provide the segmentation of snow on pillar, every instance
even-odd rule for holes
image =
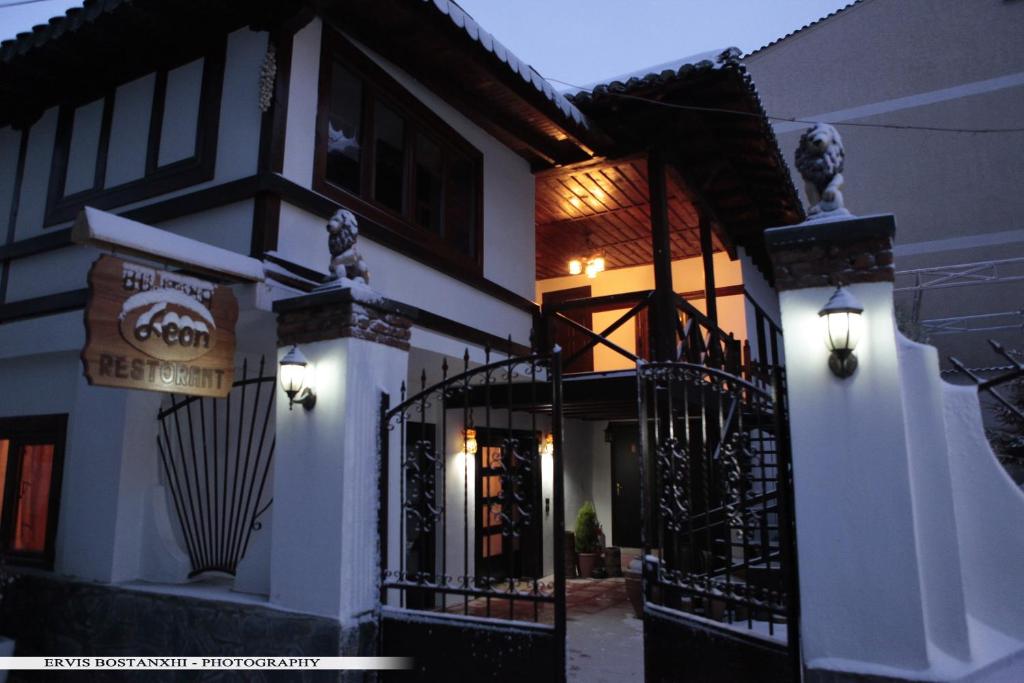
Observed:
[[[315,376],[316,405],[310,411],[297,404],[291,410],[283,391],[279,396],[276,415],[277,434],[274,481],[273,545],[271,551],[271,601],[285,608],[339,618],[343,625],[359,626],[373,620],[378,601],[378,427],[381,396],[386,391],[396,403],[407,368],[410,323],[393,303],[377,296],[363,284],[351,284],[277,302],[279,356],[283,356],[295,343],[310,362]]]
[[[921,670],[929,667],[924,592],[915,521],[906,418],[902,398],[893,307],[892,215],[806,223],[765,232],[775,271],[784,336],[792,447],[804,664],[809,669],[857,670],[868,664],[890,670]],[[863,306],[863,334],[855,352],[859,362],[853,375],[843,380],[832,373],[818,312],[841,283]]]

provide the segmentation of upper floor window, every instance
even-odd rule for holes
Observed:
[[[315,188],[393,233],[442,258],[480,270],[482,155],[365,55],[339,35],[327,33],[321,71],[321,101],[318,124]]]
[[[66,415],[0,419],[0,552],[9,560],[52,567],[66,426]]]
[[[213,179],[215,170],[220,104],[224,73],[226,42],[222,42],[186,62],[162,68],[134,80],[78,100],[69,101],[60,106],[47,197],[47,208],[44,224],[50,226],[73,219],[84,205],[106,209],[118,207]]]

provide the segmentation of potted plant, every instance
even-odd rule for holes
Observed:
[[[580,508],[577,517],[575,527],[575,547],[577,552],[581,579],[591,577],[594,569],[600,557],[601,548],[598,535],[599,525],[595,508],[591,502],[587,501]]]

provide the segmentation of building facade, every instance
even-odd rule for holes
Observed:
[[[908,332],[939,347],[946,368],[951,354],[975,368],[1006,365],[984,342],[992,337],[1008,348],[1021,348],[1021,228],[1022,200],[1014,187],[1022,172],[1019,112],[1024,102],[1023,63],[1015,46],[1024,22],[1024,11],[1019,3],[904,2],[863,0],[750,53],[744,59],[762,97],[783,149],[793,149],[806,124],[787,122],[787,118],[827,122],[837,126],[849,151],[847,206],[859,214],[894,212],[899,219],[899,238],[894,252],[900,263],[897,285],[900,318]],[[789,158],[794,180],[800,180]]]

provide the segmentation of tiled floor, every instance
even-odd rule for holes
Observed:
[[[579,616],[593,614],[614,606],[625,605],[628,609],[628,598],[625,591],[624,578],[602,579],[572,579],[566,581],[566,602],[568,618],[572,619]],[[491,600],[483,599],[472,599],[467,606],[461,601],[447,605],[447,612],[467,614],[471,616],[486,616],[544,623],[553,623],[553,606],[549,603],[538,604],[536,608],[536,619],[534,619],[535,607],[533,602],[522,600],[512,601],[496,598]],[[550,583],[540,585],[541,592],[550,594],[552,588]],[[521,585],[519,590],[530,590],[531,586]]]
[[[628,599],[625,588],[625,581],[622,577],[602,579],[571,579],[566,582],[567,592],[566,599],[567,611],[569,618],[585,614],[593,614],[618,605],[628,604]]]

